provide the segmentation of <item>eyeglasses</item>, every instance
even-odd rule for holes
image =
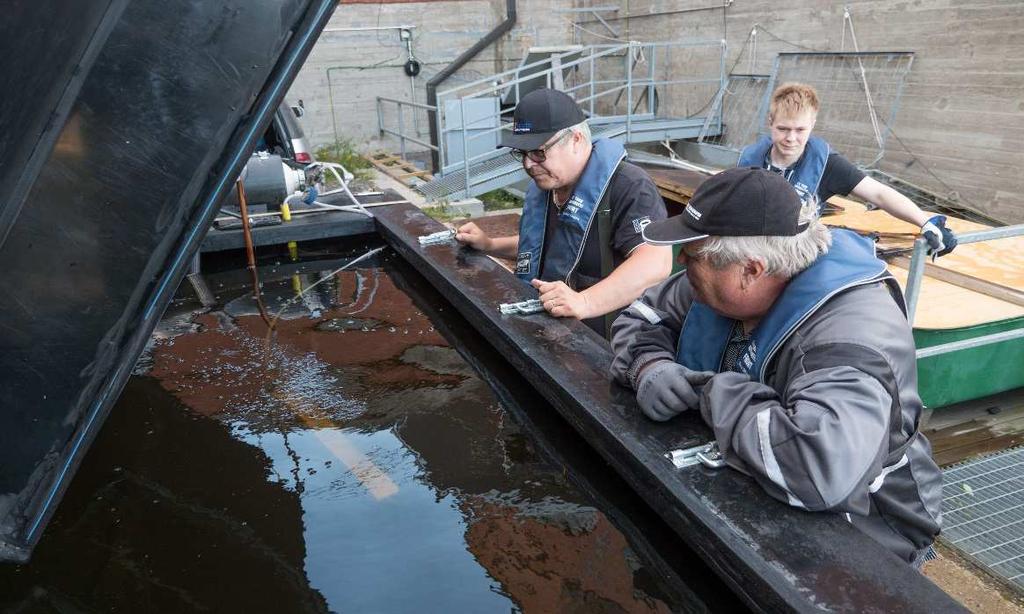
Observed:
[[[516,161],[523,162],[526,157],[536,163],[542,163],[546,161],[547,151],[561,142],[568,136],[572,134],[568,129],[556,135],[555,139],[540,148],[528,151],[519,149],[512,149],[510,153]]]

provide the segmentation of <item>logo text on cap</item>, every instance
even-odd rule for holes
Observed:
[[[696,220],[700,220],[702,213],[698,211],[690,205],[688,204],[685,210],[688,214]]]

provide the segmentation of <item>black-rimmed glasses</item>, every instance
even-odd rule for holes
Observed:
[[[547,155],[547,151],[561,142],[573,132],[566,130],[559,134],[550,142],[540,148],[528,151],[519,149],[512,149],[510,153],[517,161],[522,162],[527,158],[536,163],[543,163],[546,159]]]

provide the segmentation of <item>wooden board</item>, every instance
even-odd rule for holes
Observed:
[[[943,267],[1024,292],[1024,236],[977,243],[960,245],[951,253],[934,261],[935,266]],[[834,196],[830,201],[843,207],[845,212],[823,219],[827,224],[843,226],[868,232],[873,231],[902,234],[904,239],[889,239],[885,237],[878,243],[880,248],[904,246],[910,247],[919,230],[912,224],[901,221],[880,210],[867,211],[865,205]],[[991,228],[982,224],[949,217],[946,224],[958,234]]]
[[[1011,297],[1024,294],[1024,237],[961,245],[953,252],[928,264],[915,317],[915,328],[942,329],[974,325],[1024,315],[1024,307]],[[880,249],[910,248],[919,231],[914,225],[899,220],[881,210],[868,210],[864,205],[844,198],[834,197],[829,201],[843,208],[843,212],[823,218],[828,225],[850,228],[862,232],[884,232],[878,243]],[[946,224],[959,234],[990,228],[985,225],[949,217]],[[891,262],[889,268],[905,287],[907,273],[905,257]],[[973,285],[964,276],[987,282]],[[1001,294],[1007,301],[994,298]]]
[[[646,171],[652,178],[658,188],[659,192],[668,204],[673,203],[684,205],[689,201],[697,187],[708,177],[704,174],[694,171],[683,169],[676,169],[656,167],[644,167]]]
[[[381,151],[364,156],[374,167],[407,186],[412,186],[432,180],[434,176],[428,171],[420,169],[410,162],[400,157],[390,153]]]
[[[937,463],[943,466],[957,463],[981,454],[1002,450],[1024,441],[1024,391],[1015,390],[950,406],[932,414],[932,418],[922,430],[932,444],[934,457]]]
[[[970,326],[1016,317],[1024,316],[1024,307],[927,276],[922,281],[920,298],[918,303],[913,326],[918,329],[946,329]],[[891,263],[888,268],[905,289],[908,270]]]

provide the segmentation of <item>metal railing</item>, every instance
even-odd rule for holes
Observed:
[[[378,126],[380,134],[398,137],[404,158],[407,141],[439,152],[441,175],[460,170],[465,174],[468,193],[472,165],[500,157],[504,152],[481,146],[481,142],[496,143],[501,132],[511,128],[510,111],[528,91],[522,88],[526,83],[535,84],[540,80],[547,86],[565,91],[577,101],[594,123],[620,122],[624,124],[626,142],[630,140],[637,122],[667,115],[659,111],[657,88],[681,87],[696,88],[705,83],[712,94],[724,89],[726,43],[722,40],[607,44],[573,48],[515,68],[438,92],[436,107],[382,97],[377,98]],[[429,144],[406,133],[404,107],[433,112],[438,142]],[[467,116],[467,105],[470,101],[489,98],[497,100],[494,112],[482,112],[475,106],[474,117]],[[673,52],[710,53],[699,62],[673,62]],[[398,111],[397,130],[385,121],[384,110],[394,104]],[[461,147],[461,156],[451,150]]]
[[[378,129],[381,135],[387,134],[399,138],[401,157],[406,159],[406,140],[437,151],[437,147],[429,143],[405,134],[404,107],[410,107],[414,109],[422,109],[427,112],[437,109],[433,106],[410,101],[378,96],[376,100],[377,107]],[[394,104],[397,111],[397,131],[392,130],[385,127],[383,109],[384,103]]]
[[[921,286],[927,258],[927,242],[922,237],[915,240],[909,267],[905,292],[909,320],[912,326],[920,296]],[[916,355],[920,359],[956,351],[973,348],[1024,337],[1024,328],[938,345],[917,350]],[[1020,236],[1024,236],[1024,224],[961,234],[957,236],[959,245]]]

